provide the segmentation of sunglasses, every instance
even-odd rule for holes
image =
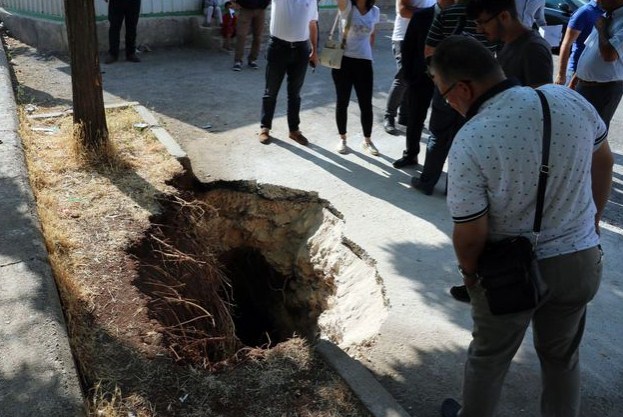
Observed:
[[[499,12],[486,19],[482,20],[478,19],[474,20],[477,26],[481,26],[481,27],[485,25],[497,17],[501,12]]]

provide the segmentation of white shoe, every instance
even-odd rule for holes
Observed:
[[[339,144],[336,149],[337,152],[341,154],[344,154],[348,153],[348,149],[345,140],[341,140]]]
[[[377,149],[371,141],[364,141],[362,144],[363,149],[369,153],[374,156],[378,156],[379,155],[379,151]]]

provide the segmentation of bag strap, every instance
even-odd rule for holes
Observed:
[[[536,208],[533,226],[533,232],[535,236],[535,242],[534,246],[536,246],[540,232],[546,185],[549,174],[549,159],[551,136],[551,115],[549,106],[544,94],[539,90],[535,90],[540,100],[543,114],[543,130],[542,153],[542,159],[539,174],[539,180],[538,184]]]
[[[348,16],[347,21],[346,27],[344,28],[344,32],[342,36],[342,40],[341,45],[342,49],[345,49],[347,36],[349,32],[351,24],[353,9],[354,6],[351,3],[351,10]],[[338,24],[340,15],[340,10],[338,9],[333,25],[328,38],[329,40],[333,40],[333,34],[334,34]]]

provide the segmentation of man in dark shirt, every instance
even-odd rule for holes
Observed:
[[[503,42],[504,45],[497,55],[497,59],[508,78],[515,78],[521,85],[535,87],[553,82],[553,62],[550,44],[535,31],[523,25],[518,18],[516,8],[513,0],[471,0],[467,7],[467,16],[476,22],[479,32],[485,35],[490,42]]]
[[[427,145],[425,162],[420,176],[411,178],[411,183],[414,188],[426,195],[431,195],[435,186],[439,179],[453,138],[464,122],[464,118],[446,103],[444,95],[435,89],[433,95],[429,125],[430,135]],[[488,42],[484,35],[478,33],[475,22],[466,16],[466,1],[459,1],[436,14],[425,43],[424,55],[428,57],[432,55],[437,45],[446,38],[452,35],[460,35],[473,37],[479,41],[491,51],[495,51],[495,44]]]
[[[136,44],[137,28],[141,5],[141,0],[104,0],[109,2],[108,12],[108,16],[110,24],[109,33],[109,53],[104,63],[111,64],[117,61],[119,56],[120,40],[120,32],[125,20],[125,50],[126,60],[130,62],[141,62],[136,53]]]

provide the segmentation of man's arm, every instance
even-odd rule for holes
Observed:
[[[555,80],[555,83],[561,85],[565,85],[567,80],[566,79],[566,74],[571,51],[572,44],[576,41],[578,37],[581,32],[570,27],[567,27],[564,38],[560,47],[559,56],[559,62],[560,64],[558,74]]]
[[[476,273],[477,267],[478,259],[484,247],[488,233],[488,215],[486,214],[473,221],[462,223],[455,223],[452,236],[453,244],[458,263],[465,272],[470,273]],[[465,285],[471,287],[476,284],[476,280],[468,282],[466,280]]]
[[[614,166],[614,159],[607,140],[605,140],[593,154],[592,159],[591,174],[593,199],[597,210],[595,217],[595,228],[599,234],[599,222],[611,191],[613,164]]]
[[[311,51],[309,59],[310,63],[314,67],[318,65],[318,52],[317,48],[318,40],[318,24],[317,20],[312,20],[309,24],[310,41],[311,45]]]
[[[607,62],[613,62],[619,58],[619,54],[609,41],[608,24],[609,19],[601,17],[595,22],[595,27],[598,32],[598,37],[599,49],[601,57]]]

